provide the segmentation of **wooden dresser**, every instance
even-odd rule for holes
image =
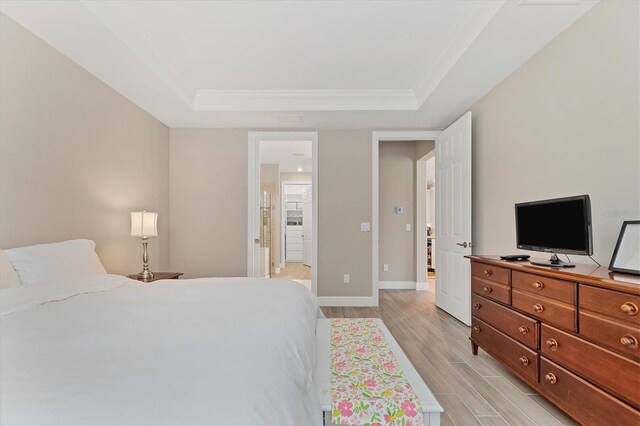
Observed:
[[[605,268],[579,264],[574,268],[550,268],[534,266],[527,261],[502,261],[496,256],[473,256],[466,256],[471,260],[472,280],[472,322],[471,339],[473,354],[480,347],[502,363],[528,384],[580,423],[592,425],[640,425],[640,320],[640,277],[610,272]]]

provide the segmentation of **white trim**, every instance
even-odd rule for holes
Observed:
[[[379,198],[379,145],[380,141],[403,141],[434,140],[441,131],[374,131],[372,135],[372,224],[371,228],[372,234],[372,289],[375,302],[374,306],[378,306],[379,300]]]
[[[368,297],[318,297],[319,302],[321,306],[354,307],[373,307],[378,306],[378,302],[377,297],[370,296]]]
[[[312,271],[311,290],[313,294],[317,296],[318,246],[318,176],[319,172],[318,165],[318,132],[295,132],[275,131],[257,132],[249,131],[248,136],[248,199],[247,232],[248,236],[247,243],[248,250],[247,255],[247,276],[252,277],[259,272],[259,265],[254,258],[255,247],[254,240],[259,237],[259,200],[260,174],[259,141],[264,140],[273,140],[277,141],[288,140],[310,140],[312,144],[312,160],[313,164],[312,177],[313,192],[312,193],[313,203],[312,224],[313,230],[312,251]]]
[[[257,149],[259,148],[259,139],[252,139],[252,133],[249,131],[248,152],[248,204],[247,227],[247,277],[258,277],[260,268],[259,263],[259,259],[255,254],[255,239],[259,237],[259,190],[259,157]]]
[[[197,90],[193,103],[193,110],[198,111],[365,111],[408,110],[415,111],[419,107],[413,90],[252,90],[202,90]]]
[[[379,281],[379,290],[386,289],[397,290],[401,289],[405,289],[416,290],[416,281]]]
[[[429,283],[427,282],[417,282],[416,285],[416,291],[429,291]]]

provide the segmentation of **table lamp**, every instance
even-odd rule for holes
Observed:
[[[142,272],[138,274],[138,279],[145,281],[153,280],[153,273],[148,269],[149,258],[147,248],[149,238],[157,236],[157,219],[158,213],[153,212],[144,211],[131,212],[131,230],[130,235],[134,237],[141,237],[143,246],[143,268]]]

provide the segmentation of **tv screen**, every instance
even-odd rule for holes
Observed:
[[[516,230],[517,248],[522,249],[548,252],[592,255],[590,200],[588,195],[516,204]]]

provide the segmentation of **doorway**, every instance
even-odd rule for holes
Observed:
[[[438,131],[375,131],[372,135],[372,250],[372,269],[373,285],[372,306],[378,306],[380,285],[380,248],[379,244],[380,228],[380,175],[379,171],[380,153],[380,142],[385,141],[434,141],[440,132]],[[423,235],[424,244],[420,243],[421,239],[416,237],[416,253],[425,253],[422,257],[426,257],[426,223],[416,221],[414,228],[416,235]],[[426,285],[426,268],[419,269],[416,265],[416,275],[415,288],[421,290],[427,290]],[[422,271],[421,275],[418,271]]]
[[[318,175],[317,158],[317,132],[249,132],[249,155],[247,275],[252,277],[293,279],[317,294],[317,190]]]
[[[436,191],[435,152],[435,146],[432,150],[417,160],[416,167],[416,273],[418,280],[415,288],[434,291],[436,283],[436,249],[437,241],[435,237]]]

